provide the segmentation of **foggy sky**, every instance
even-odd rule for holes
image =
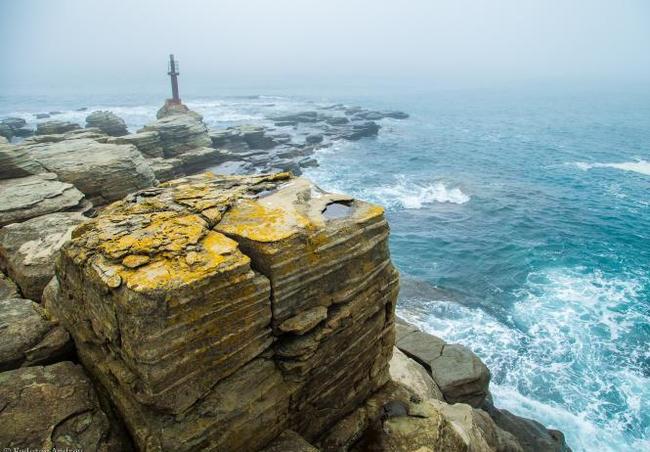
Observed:
[[[605,0],[449,0],[238,0],[189,0],[103,1],[81,0],[0,0],[1,93],[18,86],[72,85],[89,80],[99,84],[147,80],[165,70],[166,58],[174,52],[180,60],[182,76],[205,80],[280,80],[298,77],[348,79],[356,77],[417,78],[441,80],[500,79],[595,79],[650,81],[650,1]]]

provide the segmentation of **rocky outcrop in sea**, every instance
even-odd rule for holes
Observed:
[[[327,193],[299,175],[303,167],[317,165],[314,150],[338,141],[376,136],[383,118],[405,119],[405,112],[378,112],[340,105],[273,118],[279,129],[252,124],[210,131],[201,116],[179,103],[161,108],[157,119],[137,132],[122,134],[121,122],[107,112],[92,113],[84,130],[79,125],[42,123],[37,134],[20,142],[0,144],[0,398],[0,444],[21,448],[72,448],[88,450],[352,451],[375,450],[568,451],[561,433],[494,407],[489,389],[490,370],[468,349],[422,332],[394,316],[400,278],[389,257],[387,224],[382,207],[342,194]]]

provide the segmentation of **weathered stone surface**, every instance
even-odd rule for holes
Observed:
[[[4,273],[0,272],[0,300],[7,298],[20,298],[18,289],[15,283],[7,276]]]
[[[301,335],[317,326],[319,323],[327,318],[327,308],[320,306],[316,306],[284,321],[278,327],[280,331],[285,332],[293,333]]]
[[[53,365],[42,367],[28,367],[0,373],[0,399],[3,408],[0,412],[0,442],[4,447],[24,449],[28,447],[32,449],[83,450],[104,452],[129,450],[129,444],[122,432],[110,423],[108,417],[100,407],[98,399],[90,381],[85,375],[81,367],[70,362],[62,362]]]
[[[95,111],[86,117],[86,128],[97,128],[99,129],[108,135],[116,137],[128,134],[128,132],[126,124],[122,118],[109,111]]]
[[[66,121],[52,120],[50,121],[46,121],[38,124],[36,130],[35,135],[42,135],[61,134],[75,130],[82,127],[78,124]]]
[[[58,181],[56,175],[51,173],[44,173],[38,175],[14,179],[0,180],[0,226],[23,221],[42,215],[58,211],[86,211],[92,205],[85,200],[84,195],[71,184]]]
[[[161,118],[138,131],[139,133],[146,132],[158,132],[163,149],[164,157],[175,157],[189,150],[197,148],[207,147],[211,145],[211,141],[208,135],[207,128],[198,115],[194,114],[172,114]]]
[[[407,355],[421,364],[428,370],[444,396],[445,400],[450,403],[464,402],[474,407],[480,407],[489,392],[490,372],[483,362],[467,348],[458,344],[447,344],[441,339],[420,331],[415,331],[401,336],[397,341],[396,346]]]
[[[87,218],[77,212],[60,212],[41,216],[19,223],[11,224],[0,229],[0,266],[19,286],[23,295],[33,300],[40,300],[44,288],[54,275],[54,263],[55,257],[61,247],[70,237],[72,230]]]
[[[260,452],[318,452],[317,448],[307,442],[305,439],[295,432],[291,430],[285,430],[270,444]]]
[[[145,157],[163,157],[163,149],[159,134],[155,131],[151,131],[147,132],[141,132],[112,138],[108,140],[108,143],[121,144],[133,144]]]
[[[516,438],[495,425],[486,413],[463,404],[449,405],[440,401],[429,399],[421,399],[403,386],[391,382],[372,395],[356,410],[341,420],[323,436],[317,444],[322,451],[351,451],[360,452],[372,450],[391,451],[482,451],[522,452]]]
[[[408,357],[396,347],[393,347],[393,355],[390,362],[390,375],[392,380],[401,384],[406,387],[422,399],[429,399],[444,400],[442,393],[430,375],[424,367],[416,361]]]
[[[48,364],[68,357],[73,352],[73,345],[69,335],[64,329],[50,321],[47,317],[46,311],[33,301],[19,298],[0,299],[0,372],[2,372],[20,367]]]
[[[33,144],[28,147],[31,157],[48,170],[57,174],[60,180],[71,183],[81,191],[95,204],[101,204],[121,198],[131,192],[154,185],[156,181],[153,171],[134,146],[100,143],[90,138],[79,138],[50,143]]]
[[[0,143],[0,179],[7,179],[27,176],[45,172],[44,168],[31,158],[27,152],[22,147]]]
[[[170,99],[168,99],[162,107],[158,110],[156,115],[157,119],[175,115],[180,115],[189,114],[194,116],[200,120],[203,118],[197,113],[191,110],[184,104],[180,102],[175,102]]]
[[[388,364],[393,342],[394,305],[397,295],[398,276],[389,259],[386,222],[381,208],[344,196],[324,193],[305,180],[283,174],[242,177],[215,176],[208,174],[173,181],[132,195],[108,207],[73,233],[73,240],[64,245],[56,268],[61,292],[54,304],[54,315],[74,336],[80,359],[108,391],[141,448],[253,450],[264,446],[286,428],[293,429],[311,442],[388,380]],[[324,214],[331,203],[346,202],[346,215],[331,218]],[[308,311],[309,322],[298,321],[287,333],[279,325]]]
[[[529,419],[517,416],[504,409],[496,409],[489,398],[482,407],[500,428],[512,434],[517,440],[524,451],[529,452],[543,451],[556,452],[568,452],[571,450],[566,443],[563,433],[557,430],[548,429],[539,422]]]

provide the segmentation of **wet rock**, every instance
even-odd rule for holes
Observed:
[[[33,116],[37,119],[42,119],[49,118],[50,116],[50,114],[46,113],[38,113]]]
[[[44,122],[38,124],[36,130],[35,135],[44,135],[61,134],[82,128],[79,124],[66,121],[52,120]],[[53,113],[49,113],[52,115]]]
[[[0,300],[0,372],[22,367],[48,364],[68,358],[73,352],[74,348],[69,335],[63,328],[50,321],[45,310],[36,303],[30,300],[18,298],[6,298]]]
[[[397,347],[407,355],[421,364],[428,370],[440,389],[446,401],[450,403],[465,403],[478,408],[489,394],[490,371],[477,356],[464,346],[456,344],[447,344],[441,339],[420,331],[414,331],[399,338],[396,343]]]
[[[128,132],[126,124],[122,118],[109,111],[95,111],[86,117],[86,128],[97,128],[99,129],[108,135],[116,137],[126,135]]]
[[[318,452],[317,448],[310,444],[302,437],[297,433],[291,430],[286,430],[282,433],[266,447],[259,452]]]
[[[0,143],[0,179],[12,179],[36,174],[45,172],[44,168],[34,160],[30,156],[22,147]]]
[[[504,409],[496,409],[489,398],[482,407],[500,428],[512,434],[517,440],[524,451],[529,452],[543,451],[556,452],[567,452],[571,450],[566,443],[563,433],[557,430],[548,429],[539,422],[529,419],[517,416]]]
[[[354,141],[367,137],[376,136],[380,128],[378,124],[369,120],[368,122],[358,123],[351,123],[350,125],[335,129],[329,132],[328,134],[333,136],[334,139],[342,139]]]
[[[156,181],[153,171],[138,151],[134,146],[102,143],[90,138],[81,138],[77,139],[68,139],[52,143],[33,144],[27,148],[32,158],[50,171],[56,173],[60,180],[73,184],[80,190],[96,205],[103,204],[122,197],[131,192],[154,185]]]
[[[315,111],[306,111],[293,114],[284,115],[276,116],[271,117],[270,119],[276,122],[289,122],[297,124],[300,123],[312,123],[320,121],[322,119],[322,115]]]
[[[54,274],[54,260],[61,246],[70,238],[72,230],[87,218],[77,212],[59,212],[41,216],[19,223],[11,224],[0,229],[0,266],[18,285],[23,295],[33,300],[40,300],[43,290]]]
[[[33,135],[34,131],[26,128],[26,122],[24,119],[15,117],[11,117],[0,120],[0,136],[4,136],[7,140],[11,140],[14,137],[27,137]]]
[[[21,298],[17,287],[15,283],[7,276],[4,273],[0,272],[0,300],[8,298]]]
[[[207,147],[211,145],[211,141],[208,134],[207,128],[198,115],[190,114],[170,114],[163,117],[139,130],[138,132],[158,132],[163,150],[164,157],[175,157],[189,150],[203,147]]]
[[[112,423],[100,406],[97,396],[90,381],[84,373],[81,367],[70,362],[61,362],[50,366],[27,367],[0,373],[0,398],[3,402],[3,408],[0,412],[0,444],[6,447],[42,449],[104,451],[130,450],[129,444],[123,433]]]
[[[284,174],[237,177],[205,174],[167,182],[160,187],[143,190],[109,206],[74,232],[74,238],[63,247],[56,267],[61,292],[53,306],[54,314],[74,337],[81,361],[105,388],[133,433],[139,448],[179,450],[257,450],[288,428],[311,442],[389,380],[388,363],[392,349],[394,310],[399,278],[388,257],[388,227],[381,208],[345,196],[325,193],[305,180]],[[347,201],[353,209],[347,218],[328,222],[321,214],[327,203]]]
[[[56,111],[56,110],[54,111],[50,111],[49,114],[53,116],[55,115],[59,115],[63,113],[60,111]]]
[[[322,142],[323,140],[323,135],[321,134],[310,134],[305,137],[305,143],[310,144],[318,144]]]
[[[14,179],[0,180],[0,226],[23,221],[39,216],[59,211],[76,211],[83,212],[88,210],[92,205],[86,201],[84,195],[71,184],[58,181],[55,174],[49,173],[44,173],[37,175]]]
[[[410,117],[407,113],[399,111],[385,111],[387,112],[383,112],[384,117],[386,117],[394,119],[406,119]]]
[[[333,126],[340,125],[344,125],[349,123],[349,119],[346,117],[340,116],[336,117],[332,116],[331,117],[327,117],[324,121],[328,124]]]
[[[422,399],[428,399],[445,400],[439,388],[425,368],[416,361],[408,357],[396,347],[393,347],[393,355],[390,364],[390,374],[393,381],[400,383]]]

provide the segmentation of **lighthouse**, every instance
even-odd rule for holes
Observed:
[[[179,65],[178,61],[174,59],[174,55],[170,54],[169,58],[168,73],[171,79],[172,97],[169,101],[170,103],[179,104],[182,103],[179,96],[178,81],[179,69]]]

